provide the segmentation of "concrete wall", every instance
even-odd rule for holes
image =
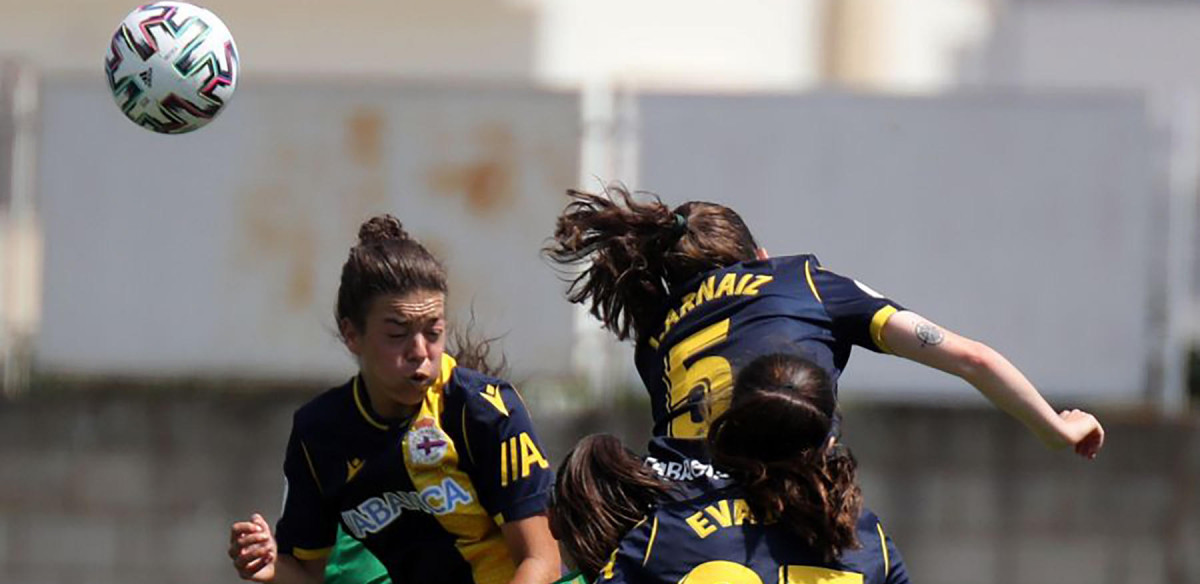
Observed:
[[[1200,38],[1195,34],[1200,27],[1200,6],[1193,2],[1163,1],[1128,2],[1114,1],[1089,2],[1016,0],[1001,10],[992,37],[984,49],[982,59],[967,67],[968,77],[978,76],[985,84],[1031,88],[1055,88],[1067,90],[1100,89],[1176,90],[1200,87],[1200,74],[1190,56],[1200,51]]]
[[[1150,307],[1162,303],[1155,283],[1163,279],[1160,209],[1166,206],[1165,171],[1157,161],[1164,147],[1140,100],[1130,96],[956,95],[925,99],[827,94],[745,97],[674,95],[644,95],[637,100],[636,123],[639,141],[638,187],[654,191],[674,205],[690,200],[715,200],[739,210],[761,244],[774,254],[816,253],[828,268],[855,278],[947,328],[991,344],[1018,365],[1048,395],[1090,401],[1136,401],[1147,396],[1148,360],[1156,330]],[[893,359],[873,358],[860,354],[841,383],[878,399],[908,399],[918,395],[940,400],[975,397],[958,379]]]
[[[1200,429],[1200,420],[1168,422],[1130,416],[1106,416],[1109,445],[1096,462],[1082,462],[1065,452],[1045,452],[1019,425],[992,411],[872,407],[847,410],[845,436],[857,454],[867,503],[878,512],[905,555],[914,583],[1039,584],[1162,584],[1200,581]],[[237,581],[224,553],[229,523],[256,510],[277,519],[280,502],[282,454],[292,410],[305,399],[301,393],[280,391],[245,393],[209,388],[199,391],[176,388],[172,391],[58,393],[41,390],[35,399],[0,407],[0,581],[25,584],[211,584]],[[635,445],[644,441],[645,406],[632,411],[592,412],[570,417],[536,417],[554,465],[579,436],[596,431],[616,432]],[[524,391],[527,401],[537,406],[543,395],[533,388]]]

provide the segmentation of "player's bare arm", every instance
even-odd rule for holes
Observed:
[[[560,559],[558,543],[551,535],[546,514],[543,513],[501,525],[501,531],[510,553],[518,568],[510,584],[541,584],[556,580],[560,574]]]
[[[994,404],[1022,422],[1052,449],[1073,446],[1079,455],[1093,459],[1103,445],[1104,430],[1094,416],[1078,410],[1056,412],[1026,377],[1002,355],[987,345],[956,334],[910,311],[900,311],[889,318],[882,330],[883,339],[894,354],[955,375],[968,382]]]

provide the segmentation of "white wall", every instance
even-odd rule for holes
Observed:
[[[823,19],[819,0],[764,0],[731,4],[723,0],[549,0],[538,2],[540,13],[537,75],[540,79],[554,84],[575,86],[597,80],[656,86],[722,88],[795,88],[819,82]]]
[[[328,377],[351,371],[351,361],[335,337],[332,312],[341,266],[363,220],[374,213],[390,211],[449,265],[452,311],[461,321],[474,303],[482,332],[509,335],[503,346],[522,375],[564,374],[570,349],[570,310],[554,273],[542,264],[538,251],[577,176],[579,134],[577,100],[571,95],[483,87],[359,86],[349,95],[340,83],[242,85],[225,113],[202,131],[182,136],[155,135],[126,121],[101,86],[62,81],[46,86],[40,159],[40,200],[46,241],[44,318],[36,349],[40,371],[85,374]]]
[[[232,31],[238,45],[246,78],[261,75],[313,76],[335,74],[406,77],[528,78],[533,66],[536,14],[519,4],[503,0],[353,0],[337,2],[282,0],[204,0],[197,2],[216,13]],[[125,15],[139,3],[126,0],[42,0],[35,2],[0,0],[0,53],[21,56],[50,75],[77,74],[103,80],[103,60],[112,33]]]

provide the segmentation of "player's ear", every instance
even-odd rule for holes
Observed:
[[[758,260],[766,260],[770,258],[766,249],[762,247],[757,247],[755,251],[755,255]]]
[[[339,322],[339,329],[343,342],[349,351],[356,356],[360,356],[361,346],[361,335],[356,326],[347,318],[342,318]]]

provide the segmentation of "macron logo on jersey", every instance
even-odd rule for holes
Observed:
[[[342,520],[356,539],[364,539],[366,535],[379,532],[401,516],[404,510],[418,511],[436,515],[452,514],[460,505],[470,505],[473,501],[471,494],[451,478],[447,478],[439,485],[430,486],[418,492],[395,491],[367,499],[355,508],[341,512]]]

